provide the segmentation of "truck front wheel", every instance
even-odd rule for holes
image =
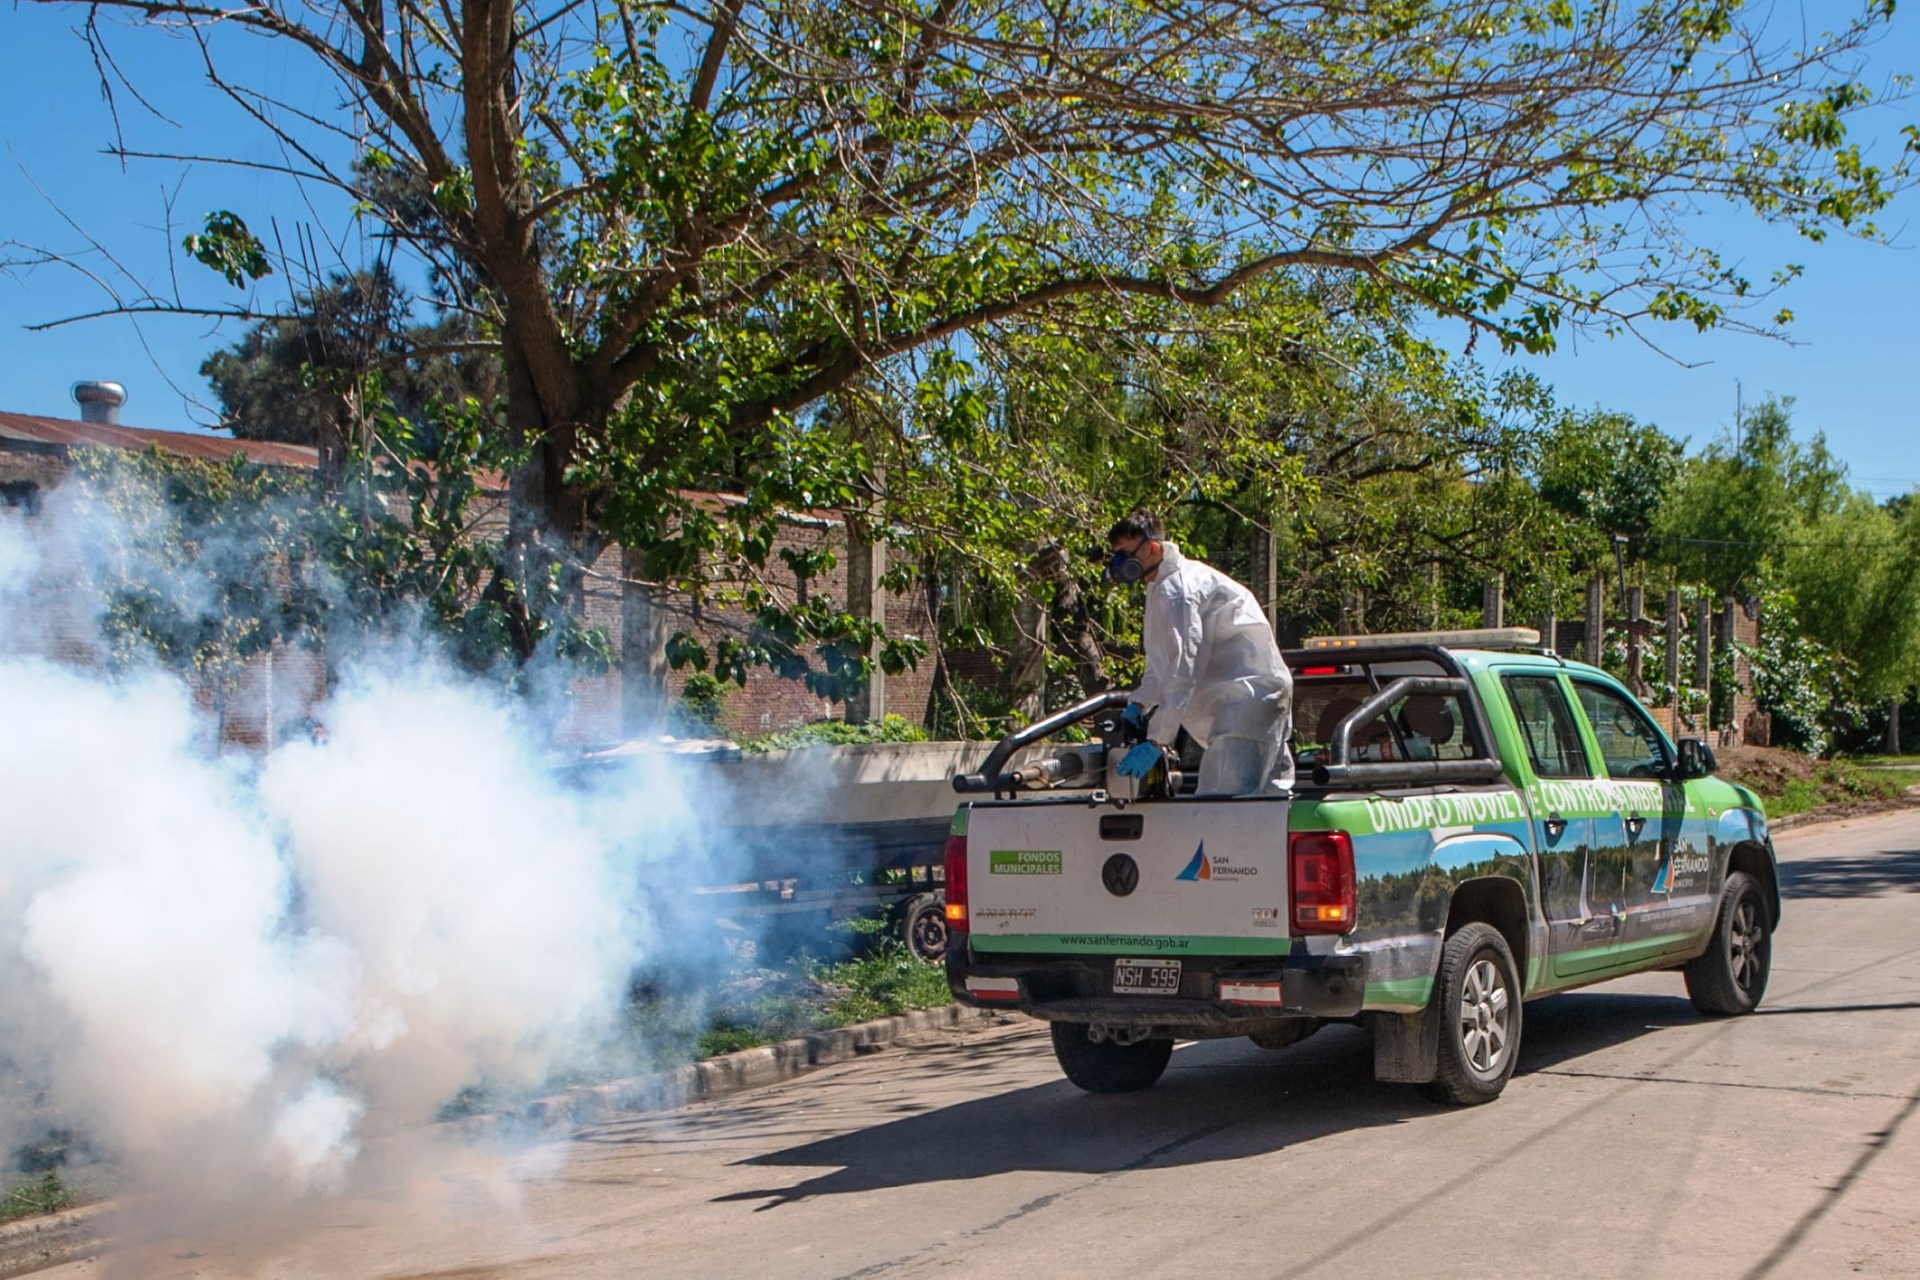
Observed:
[[[1522,1009],[1516,968],[1504,936],[1490,926],[1476,923],[1464,926],[1448,938],[1443,949],[1433,995],[1439,1026],[1437,1075],[1422,1089],[1430,1099],[1451,1105],[1478,1105],[1499,1097],[1514,1069],[1520,1045]]]
[[[1076,1086],[1091,1093],[1122,1093],[1143,1090],[1156,1082],[1167,1068],[1173,1047],[1172,1039],[1146,1039],[1123,1045],[1109,1040],[1093,1041],[1086,1023],[1054,1021],[1050,1025],[1054,1051],[1065,1076]]]
[[[1757,1006],[1767,985],[1770,967],[1771,942],[1768,905],[1757,881],[1743,872],[1732,872],[1725,881],[1710,945],[1704,954],[1687,964],[1684,971],[1687,993],[1698,1011],[1711,1017],[1746,1014]]]

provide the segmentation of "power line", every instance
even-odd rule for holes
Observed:
[[[1670,535],[1646,534],[1633,536],[1633,541],[1657,541],[1687,545],[1722,547],[1820,549],[1876,549],[1898,545],[1897,540],[1887,539],[1870,541],[1816,542],[1684,538]]]

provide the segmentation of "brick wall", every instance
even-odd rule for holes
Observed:
[[[845,704],[818,697],[800,680],[786,679],[761,666],[748,670],[745,687],[733,687],[724,699],[721,725],[729,736],[748,737],[845,715]],[[778,553],[783,549],[815,550],[824,546],[836,553],[833,569],[808,581],[808,592],[847,601],[847,562],[845,529],[838,521],[819,517],[794,517],[784,522],[764,576],[765,584],[793,598],[800,585]],[[579,743],[609,742],[624,737],[622,673],[617,670],[573,683],[574,706],[571,739]],[[656,592],[653,604],[665,614],[665,634],[688,632],[713,653],[722,638],[750,639],[753,621],[741,611],[704,605],[697,610],[691,597],[677,592],[662,598]],[[583,605],[587,620],[607,633],[617,654],[621,650],[624,592],[621,550],[615,546],[603,553],[586,579]],[[923,726],[929,715],[934,662],[930,652],[912,671],[886,677],[886,711]],[[930,641],[931,619],[924,591],[888,595],[885,604],[885,625],[890,636],[917,635]],[[666,673],[668,697],[678,699],[692,668]]]

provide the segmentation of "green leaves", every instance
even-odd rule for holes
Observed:
[[[191,257],[217,272],[231,285],[237,288],[273,273],[262,244],[239,216],[227,211],[215,211],[205,216],[202,231],[185,236],[181,245]]]

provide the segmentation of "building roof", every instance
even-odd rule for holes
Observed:
[[[167,453],[204,460],[225,461],[240,453],[256,464],[311,469],[318,467],[318,450],[312,446],[249,440],[184,432],[101,424],[0,411],[0,449],[13,442],[61,448],[73,446],[118,448],[140,451],[155,447]],[[794,524],[837,527],[844,522],[839,512],[808,509],[781,509],[779,518]],[[717,492],[685,490],[681,496],[714,512],[746,501],[741,496]],[[474,474],[480,493],[498,496],[509,491],[508,479],[499,473],[485,469]]]
[[[306,468],[316,468],[319,454],[315,447],[86,422],[0,411],[0,446],[10,441],[65,447],[87,446],[142,450],[152,448],[187,457],[223,461],[241,453],[257,464]]]

